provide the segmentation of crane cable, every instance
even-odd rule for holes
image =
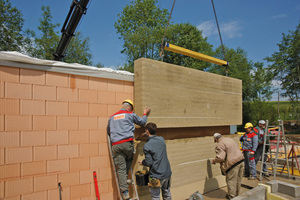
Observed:
[[[176,0],[174,0],[173,3],[169,17],[166,27],[162,41],[161,46],[161,50],[159,54],[159,55],[162,59],[163,62],[164,52],[164,42],[166,34],[170,21],[171,17],[174,7]]]
[[[214,4],[213,0],[211,0],[212,4],[215,17],[218,30],[221,43],[223,54],[223,55],[224,58],[222,59],[226,60],[224,47],[222,39],[220,30],[217,17]],[[228,76],[228,65],[226,65],[225,75]]]

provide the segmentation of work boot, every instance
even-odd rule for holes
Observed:
[[[129,192],[128,190],[124,191],[123,190],[122,195],[124,200],[126,200],[130,199]]]
[[[258,178],[256,177],[251,176],[247,179],[250,180],[256,180]]]

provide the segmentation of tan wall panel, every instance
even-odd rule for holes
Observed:
[[[149,120],[154,122],[160,127],[180,127],[211,126],[234,125],[242,124],[242,81],[237,79],[232,78],[188,68],[153,60],[142,58],[135,61],[135,112],[141,116],[144,106],[150,106],[152,110]]]

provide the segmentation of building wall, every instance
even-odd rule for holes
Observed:
[[[11,67],[0,66],[0,199],[18,200],[37,199],[43,199],[47,200],[59,199],[58,183],[61,182],[63,199],[95,199],[95,192],[92,172],[97,171],[99,189],[102,199],[116,200],[117,193],[108,153],[106,131],[108,117],[119,109],[122,100],[133,97],[133,82],[73,75]]]

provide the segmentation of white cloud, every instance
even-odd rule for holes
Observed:
[[[277,15],[270,17],[273,19],[286,18],[288,16],[284,14],[279,14],[281,15]]]
[[[223,38],[227,38],[231,39],[232,38],[241,37],[242,35],[243,34],[239,31],[242,29],[240,25],[240,22],[236,21],[232,21],[232,22],[221,24],[219,22],[221,34]],[[202,32],[204,37],[214,36],[218,36],[218,32],[216,22],[212,20],[209,21],[206,21],[197,26],[198,29],[203,31]]]

